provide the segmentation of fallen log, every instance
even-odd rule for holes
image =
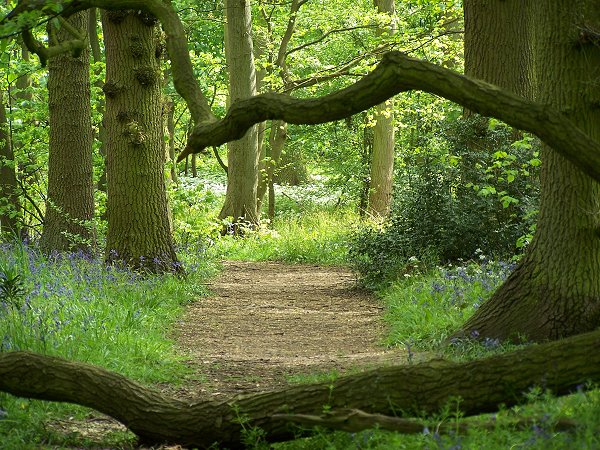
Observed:
[[[500,404],[508,406],[521,402],[533,386],[541,386],[558,395],[565,394],[588,381],[600,382],[600,330],[566,339],[529,347],[513,352],[464,363],[436,360],[408,366],[385,367],[343,377],[331,382],[295,386],[272,392],[237,396],[221,401],[187,401],[168,397],[118,374],[96,366],[27,352],[0,353],[0,390],[18,396],[44,400],[70,402],[89,407],[111,416],[125,425],[145,442],[177,444],[205,448],[216,442],[230,448],[240,448],[243,431],[249,427],[260,427],[271,442],[294,438],[293,416],[319,416],[326,406],[328,410],[357,409],[369,414],[409,417],[414,414],[438,412],[451,398],[459,398],[462,415],[473,415],[497,410]],[[343,428],[344,421],[340,420],[337,428]],[[327,426],[336,427],[334,420]]]

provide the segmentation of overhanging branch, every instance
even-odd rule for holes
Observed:
[[[413,90],[421,90],[446,98],[482,115],[495,117],[516,128],[533,133],[594,179],[600,181],[600,144],[588,136],[563,115],[545,105],[529,101],[485,82],[469,78],[452,71],[421,60],[411,58],[399,52],[388,52],[375,70],[354,84],[340,91],[316,99],[297,99],[286,95],[270,93],[235,102],[222,120],[211,124],[196,126],[190,136],[187,146],[180,156],[180,160],[188,154],[202,151],[208,146],[215,146],[241,138],[252,125],[267,120],[279,119],[292,124],[318,124],[342,119],[374,106],[401,92]]]

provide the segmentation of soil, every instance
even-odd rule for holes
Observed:
[[[406,352],[388,350],[381,344],[387,330],[382,319],[383,307],[377,299],[369,293],[356,287],[355,276],[346,268],[309,265],[292,265],[268,262],[237,262],[225,262],[222,274],[210,286],[213,295],[200,299],[188,306],[185,314],[175,328],[175,337],[179,348],[196,375],[195,392],[190,392],[191,385],[185,388],[187,394],[203,396],[222,396],[274,389],[290,383],[311,381],[389,363],[400,363],[406,361]]]

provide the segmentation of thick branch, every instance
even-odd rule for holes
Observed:
[[[186,147],[179,159],[190,153],[202,151],[205,147],[219,145],[231,140],[239,139],[253,124],[270,119],[279,119],[294,124],[316,124],[342,119],[374,106],[401,92],[412,90],[421,90],[444,97],[482,115],[495,117],[516,128],[533,133],[593,178],[600,181],[600,144],[590,138],[566,117],[545,105],[532,102],[484,82],[466,77],[449,70],[424,61],[411,58],[399,52],[388,52],[375,70],[354,84],[340,91],[315,99],[299,99],[279,94],[264,94],[234,103],[221,121],[205,126],[197,126],[193,131]]]
[[[39,56],[41,66],[45,66],[48,60],[63,53],[71,52],[75,54],[75,56],[84,49],[88,44],[85,34],[78,33],[79,37],[76,39],[63,41],[60,43],[46,48],[42,43],[35,39],[30,30],[24,30],[22,33],[23,42],[29,51]],[[74,30],[72,26],[69,30]]]
[[[351,432],[358,432],[366,429],[377,428],[407,434],[421,434],[427,429],[439,433],[454,433],[458,431],[464,433],[470,429],[493,430],[497,429],[498,423],[494,420],[483,422],[478,420],[477,422],[464,420],[457,423],[453,421],[447,421],[442,423],[430,424],[413,419],[409,419],[378,414],[371,414],[356,409],[331,411],[320,415],[290,414],[275,414],[273,418],[287,420],[295,424],[300,424],[304,426],[314,426]],[[544,418],[526,418],[509,422],[511,426],[520,429],[529,429],[533,425],[541,422]],[[565,418],[561,418],[555,423],[553,428],[558,431],[566,431],[575,429],[578,425],[575,421]]]
[[[412,366],[387,367],[339,378],[333,382],[296,386],[277,391],[235,397],[224,401],[187,401],[165,397],[122,376],[98,367],[25,352],[0,353],[0,391],[31,398],[76,403],[93,408],[117,419],[146,441],[175,443],[205,448],[218,441],[223,447],[241,447],[242,427],[255,426],[264,430],[269,441],[279,441],[295,437],[288,423],[302,416],[319,416],[325,405],[332,410],[359,409],[369,414],[393,415],[401,411],[406,414],[425,412],[430,413],[438,412],[452,398],[460,398],[460,410],[466,415],[495,411],[500,403],[509,406],[524,400],[524,396],[535,384],[549,389],[556,394],[563,394],[588,381],[600,382],[600,330],[567,339],[530,347],[514,352],[465,363],[455,363],[442,360],[435,360]],[[353,419],[353,429],[371,426],[373,422],[363,418]],[[240,425],[240,417],[247,417],[248,421]],[[326,426],[337,427],[334,420]]]

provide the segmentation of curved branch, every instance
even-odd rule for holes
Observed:
[[[60,43],[52,46],[46,47],[39,41],[35,39],[30,29],[22,30],[22,36],[23,42],[29,51],[35,54],[39,57],[41,66],[45,67],[48,60],[56,56],[69,52],[76,54],[82,51],[88,44],[86,36],[79,33],[79,37],[75,39],[63,41]],[[72,26],[68,31],[75,30]]]
[[[225,174],[229,175],[228,174],[229,172],[228,170],[228,166],[225,164],[220,155],[217,147],[213,147],[213,152],[216,159],[221,168],[224,170]]]
[[[231,140],[239,139],[253,125],[265,120],[279,119],[292,124],[318,124],[342,119],[374,106],[401,92],[413,90],[421,90],[446,98],[482,115],[495,117],[516,128],[533,133],[594,179],[600,181],[600,144],[588,136],[563,115],[545,105],[529,101],[490,84],[464,76],[452,71],[421,60],[411,58],[399,52],[388,52],[375,70],[354,84],[340,91],[315,99],[297,99],[286,95],[269,93],[234,103],[223,119],[213,124],[195,127],[180,158],[190,153],[202,151],[205,147],[219,145]]]
[[[385,367],[338,378],[336,381],[288,387],[278,391],[236,396],[222,401],[189,401],[167,397],[122,376],[99,367],[26,352],[0,353],[0,390],[19,396],[45,400],[70,402],[93,408],[115,418],[148,443],[173,443],[193,447],[207,448],[217,441],[224,447],[240,448],[244,428],[261,427],[268,441],[273,442],[294,438],[294,429],[289,428],[289,422],[301,421],[317,423],[325,405],[333,411],[344,409],[358,409],[369,414],[394,415],[400,411],[404,414],[437,413],[452,398],[460,398],[460,410],[465,416],[494,411],[502,404],[510,406],[523,401],[533,386],[542,386],[557,395],[568,393],[589,381],[600,382],[600,330],[540,345],[533,345],[517,351],[463,363],[435,360],[407,366]],[[372,426],[374,417],[365,417],[360,414],[348,417],[354,430]],[[339,419],[345,413],[326,418],[328,427],[342,428],[349,423]],[[406,424],[391,420],[390,426]]]

